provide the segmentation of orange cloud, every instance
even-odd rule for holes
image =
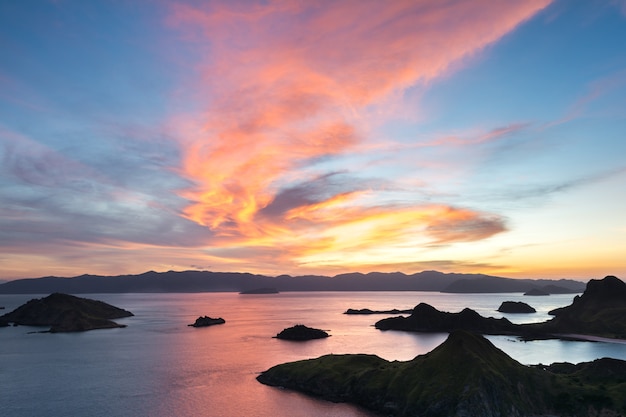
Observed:
[[[292,188],[294,183],[315,182],[321,173],[315,162],[348,153],[366,140],[379,106],[409,87],[435,79],[504,35],[546,6],[550,0],[512,2],[472,1],[346,1],[334,2],[214,2],[196,6],[175,4],[168,22],[182,33],[183,38],[198,45],[197,67],[201,77],[188,86],[206,99],[200,113],[174,121],[183,154],[182,172],[195,186],[180,193],[192,202],[183,213],[188,218],[211,229],[221,245],[270,245],[302,238],[302,233],[314,236],[321,244],[306,239],[307,247],[319,251],[329,245],[354,247],[353,243],[338,243],[349,238],[333,235],[332,228],[358,230],[363,242],[374,244],[392,236],[399,241],[407,225],[421,233],[421,241],[447,242],[480,239],[504,230],[499,221],[468,210],[437,207],[411,207],[399,210],[393,205],[363,205],[362,196],[377,190],[364,184],[352,187],[349,182],[307,199]],[[307,249],[299,246],[290,255]],[[492,132],[497,136],[507,132]]]

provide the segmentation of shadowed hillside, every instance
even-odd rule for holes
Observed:
[[[616,416],[626,412],[626,380],[623,376],[617,377],[611,371],[615,363],[595,362],[591,365],[571,365],[575,368],[557,371],[521,365],[482,337],[465,331],[458,331],[450,334],[447,340],[428,354],[419,356],[408,362],[389,362],[374,355],[327,355],[319,358],[278,365],[260,374],[257,379],[264,384],[292,389],[333,401],[354,403],[386,415],[436,417],[463,416],[467,417],[524,416],[580,416],[597,415]],[[580,376],[592,373],[594,379],[584,383],[580,383]],[[617,361],[620,367],[626,366],[625,361]]]
[[[554,310],[549,313],[555,316],[551,321],[534,326],[544,332],[563,333],[587,334],[626,339],[626,283],[614,276],[608,276],[601,280],[590,280],[583,294],[575,297],[571,305]]]

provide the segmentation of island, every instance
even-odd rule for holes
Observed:
[[[535,288],[533,288],[523,294],[526,296],[549,296],[550,294],[549,292],[543,289]]]
[[[505,318],[482,317],[476,311],[466,308],[458,313],[442,312],[427,304],[421,303],[414,308],[410,316],[389,317],[375,323],[376,329],[424,332],[450,332],[456,330],[466,330],[488,335],[515,335],[527,340],[558,338],[565,339],[578,338],[584,340],[589,336],[617,339],[626,339],[626,284],[615,276],[608,276],[603,279],[589,281],[583,294],[575,297],[571,305],[550,311],[554,318],[543,323],[514,324]]]
[[[483,317],[474,310],[467,308],[457,313],[443,312],[426,303],[419,303],[412,311],[410,316],[406,317],[402,316],[398,317],[385,318],[375,323],[375,327],[380,330],[399,330],[421,332],[448,332],[460,329],[471,331],[484,334],[497,335],[514,335],[518,331],[518,327],[507,319],[502,317],[498,319],[491,317],[487,318]]]
[[[272,287],[261,287],[263,288],[258,288],[247,290],[242,291],[238,294],[246,295],[247,294],[278,294],[279,292],[276,288]]]
[[[188,326],[195,327],[205,327],[220,324],[224,324],[226,321],[222,318],[212,318],[208,316],[199,316],[193,324],[189,324]]]
[[[120,328],[127,327],[111,320],[133,316],[131,312],[100,301],[75,296],[61,293],[54,293],[44,298],[38,299],[32,299],[15,310],[0,317],[0,322],[29,326],[51,326],[46,332],[54,333],[61,332],[76,332],[109,328]]]
[[[406,362],[388,361],[374,355],[361,354],[327,355],[317,358],[277,365],[257,376],[257,380],[263,384],[294,390],[335,402],[349,402],[385,415],[404,417],[412,416],[435,417],[460,416],[472,417],[495,416],[621,416],[626,409],[626,361],[605,358],[575,365],[562,363],[548,366],[525,366],[514,360],[482,336],[464,331],[455,331],[440,345],[430,352]]]
[[[292,327],[285,329],[275,336],[275,338],[286,340],[299,341],[304,341],[308,340],[325,338],[331,336],[325,331],[320,329],[312,328],[306,326],[301,324],[299,324]]]
[[[359,309],[354,309],[350,308],[344,312],[344,314],[351,315],[359,315],[382,314],[410,314],[412,311],[412,309],[402,310],[397,309],[385,310],[372,310],[367,308]]]
[[[515,314],[519,314],[536,313],[536,309],[529,305],[523,302],[508,301],[504,301],[497,310],[498,312]]]

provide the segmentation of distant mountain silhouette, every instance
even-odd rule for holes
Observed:
[[[537,279],[539,280],[523,279],[515,279],[487,276],[480,277],[472,277],[465,278],[455,281],[443,289],[442,292],[453,293],[491,293],[514,292],[528,292],[529,290],[538,288],[548,294],[563,294],[584,292],[585,284],[579,281],[561,279],[557,280]]]
[[[312,275],[298,276],[281,275],[276,277],[246,273],[197,271],[177,271],[159,272],[150,271],[139,275],[101,276],[93,275],[83,275],[71,278],[49,277],[16,280],[0,284],[0,294],[42,294],[60,292],[73,294],[98,293],[134,293],[187,292],[238,292],[265,287],[275,288],[279,291],[446,291],[460,287],[464,288],[464,292],[523,292],[538,285],[557,284],[574,292],[582,292],[586,284],[571,280],[548,281],[521,280],[477,274],[443,273],[436,271],[424,271],[409,275],[400,272],[388,273],[377,272],[340,274],[333,277]],[[460,285],[453,285],[462,280]]]

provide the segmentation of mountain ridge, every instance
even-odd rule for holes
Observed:
[[[489,292],[510,292],[513,283],[519,293],[544,283],[555,283],[557,280],[539,280],[504,278],[482,274],[444,273],[437,271],[422,271],[414,274],[373,272],[367,273],[348,273],[331,276],[311,275],[293,276],[287,275],[271,276],[241,272],[189,271],[148,272],[142,274],[109,276],[86,274],[69,278],[50,276],[15,280],[0,284],[0,294],[40,294],[58,292],[75,294],[96,293],[111,293],[212,292],[239,292],[262,287],[272,287],[282,292],[295,291],[442,291],[459,281],[479,283],[475,288],[482,289],[482,282],[489,282],[496,286]],[[583,282],[572,280],[558,280],[559,286],[568,286],[569,291],[582,292],[585,286]]]

